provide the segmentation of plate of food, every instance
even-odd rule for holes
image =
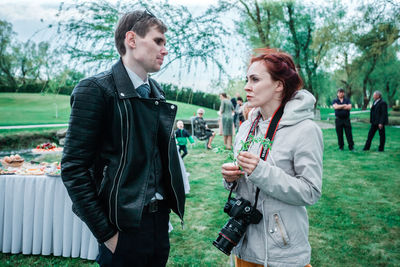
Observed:
[[[40,144],[34,149],[32,149],[32,153],[36,154],[49,153],[55,153],[60,152],[64,149],[63,148],[57,147],[58,146],[54,143],[42,143],[44,144]]]
[[[61,177],[61,173],[56,174],[58,173],[46,173],[46,176],[54,178],[58,178]]]
[[[12,155],[3,157],[0,161],[3,166],[6,167],[13,167],[17,168],[22,166],[24,162],[24,160],[20,155],[16,154],[17,155]]]
[[[60,177],[61,175],[61,167],[59,162],[52,162],[54,163],[47,164],[45,167],[44,172],[45,170],[45,175],[51,177]]]
[[[17,171],[17,174],[26,175],[41,175],[45,174],[45,172],[39,168],[29,168],[31,169],[26,169],[20,172]]]
[[[0,168],[0,175],[14,175],[16,171],[15,170],[11,171],[12,170],[4,169]]]

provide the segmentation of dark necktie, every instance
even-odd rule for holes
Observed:
[[[145,83],[146,84],[143,84],[137,88],[136,89],[136,90],[141,97],[144,98],[149,98],[150,94],[150,89],[149,85]]]

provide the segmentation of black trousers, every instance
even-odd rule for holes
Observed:
[[[183,152],[182,156],[181,154],[182,159],[188,154],[186,145],[178,145],[179,147],[179,152],[180,154],[182,150]]]
[[[349,118],[344,119],[338,118],[336,118],[335,123],[337,136],[338,138],[338,144],[340,149],[343,149],[344,146],[343,131],[344,130],[346,137],[349,149],[351,150],[354,148],[354,144],[352,134],[352,130],[350,120]]]
[[[385,139],[385,126],[383,125],[382,129],[379,129],[379,126],[375,124],[371,124],[371,126],[369,130],[367,140],[364,147],[364,150],[369,150],[371,145],[372,140],[377,130],[379,130],[380,140],[380,144],[378,150],[380,151],[384,151]]]
[[[165,267],[167,262],[170,248],[168,229],[169,217],[170,210],[166,209],[152,213],[143,213],[141,224],[138,230],[126,232],[119,232],[119,235],[117,245],[114,254],[103,244],[100,244],[99,249],[99,254],[96,260],[99,265],[104,267],[113,266],[158,267]]]

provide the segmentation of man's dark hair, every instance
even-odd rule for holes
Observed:
[[[144,11],[135,11],[127,13],[121,17],[116,28],[115,33],[115,44],[119,54],[122,56],[126,54],[126,49],[124,43],[126,32],[130,31],[134,32],[142,38],[146,36],[151,27],[156,26],[161,33],[166,33],[167,29],[166,25],[152,14],[146,10]]]
[[[339,92],[343,92],[344,94],[345,90],[342,88],[340,88],[336,91]]]
[[[243,103],[243,101],[242,97],[238,96],[240,97],[237,97],[237,101],[242,101]]]

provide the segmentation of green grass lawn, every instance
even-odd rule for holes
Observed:
[[[369,128],[369,124],[353,123],[353,130],[356,152],[338,151],[335,129],[323,130],[325,150],[324,156],[323,193],[319,203],[308,208],[310,224],[310,242],[313,250],[311,264],[315,267],[324,266],[400,266],[400,177],[399,173],[400,161],[400,128],[386,127],[387,143],[383,153],[377,151],[379,136],[375,136],[370,152],[361,151]],[[203,143],[197,143],[194,148],[189,148],[189,154],[185,159],[185,164],[190,176],[191,192],[187,197],[184,228],[180,228],[180,223],[177,215],[172,215],[171,219],[174,229],[171,233],[171,250],[168,266],[229,266],[229,258],[214,247],[212,243],[220,229],[229,218],[222,212],[228,193],[223,189],[220,168],[225,159],[224,155],[205,150]],[[47,256],[32,256],[0,254],[0,266],[97,266],[93,262],[77,259]],[[222,137],[216,136],[215,145],[222,145]]]
[[[0,126],[17,125],[40,124],[50,124],[67,123],[69,118],[70,111],[69,96],[48,94],[44,95],[40,94],[20,93],[0,93]],[[58,113],[58,117],[56,117],[56,112]]]
[[[20,125],[39,124],[49,124],[68,123],[70,112],[70,97],[65,95],[41,94],[17,93],[0,93],[0,126]],[[167,101],[178,105],[178,110],[177,119],[188,119],[195,114],[199,106],[173,101]],[[218,118],[217,111],[211,109],[205,108],[205,119],[213,119]],[[56,117],[56,112],[58,113],[58,117]]]

